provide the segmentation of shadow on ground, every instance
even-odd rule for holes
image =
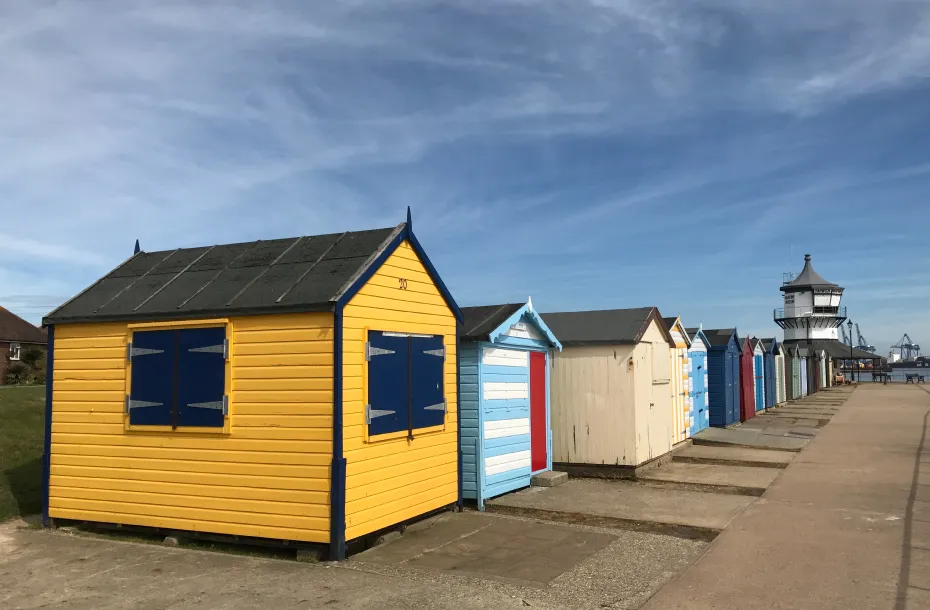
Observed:
[[[3,471],[10,498],[0,498],[0,521],[15,516],[33,515],[41,511],[42,463],[41,457]]]

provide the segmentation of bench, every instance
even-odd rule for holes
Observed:
[[[920,374],[906,374],[906,383],[913,383],[917,384],[920,383],[924,383],[924,376]]]

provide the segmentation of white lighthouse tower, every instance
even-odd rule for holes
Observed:
[[[784,309],[775,309],[774,320],[784,331],[784,342],[788,343],[801,341],[822,340],[838,341],[838,329],[846,319],[846,308],[839,306],[844,288],[826,280],[815,271],[811,264],[811,256],[807,254],[802,272],[794,279],[783,284],[780,289],[784,294]]]

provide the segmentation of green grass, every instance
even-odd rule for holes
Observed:
[[[41,512],[42,474],[42,465],[41,461],[44,439],[45,386],[26,386],[22,387],[0,387],[0,522],[19,516],[35,514]]]

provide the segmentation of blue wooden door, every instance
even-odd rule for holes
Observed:
[[[770,408],[775,406],[777,402],[778,388],[776,384],[777,375],[776,374],[776,359],[774,354],[766,353],[764,357],[765,373],[765,400],[766,408]]]
[[[530,370],[529,351],[492,347],[484,347],[481,351],[480,368],[481,432],[482,444],[481,469],[481,493],[479,499],[479,508],[483,508],[483,500],[529,485],[532,473]]]
[[[134,331],[130,349],[131,371],[131,384],[127,407],[131,425],[173,425],[173,407],[177,374],[175,363],[175,343],[177,334],[175,330]]]
[[[801,358],[801,396],[807,396],[807,358]]]
[[[690,352],[691,364],[691,370],[689,378],[689,393],[692,400],[692,420],[690,428],[690,437],[710,426],[708,402],[708,386],[707,353],[703,351]]]
[[[727,425],[738,423],[740,419],[740,359],[738,354],[734,349],[727,354],[730,359],[729,373],[730,377],[729,381],[730,385],[730,407]]]
[[[755,354],[753,359],[754,375],[755,407],[757,412],[765,409],[764,367],[764,356],[761,354]]]
[[[222,427],[224,423],[224,415],[226,407],[225,394],[225,347],[226,329],[222,327],[217,328],[189,329],[179,331],[177,351],[178,387],[178,426],[187,427]]]
[[[368,402],[367,412],[369,436],[373,436],[407,430],[410,428],[410,410],[408,400],[409,373],[408,336],[376,331],[369,331]]]
[[[412,429],[419,429],[444,425],[446,409],[444,390],[444,345],[442,336],[411,336],[410,341],[411,385],[411,409]]]

